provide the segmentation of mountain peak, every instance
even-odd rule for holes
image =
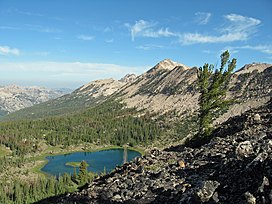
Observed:
[[[161,61],[156,65],[156,66],[160,67],[164,69],[170,69],[170,70],[177,66],[181,65],[180,64],[171,60],[172,59],[165,59]]]
[[[147,72],[151,72],[157,70],[173,70],[175,67],[180,66],[186,68],[184,69],[188,69],[190,68],[185,65],[174,61],[170,59],[165,59],[161,61],[157,64],[150,70]]]

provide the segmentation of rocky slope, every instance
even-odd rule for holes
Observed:
[[[163,114],[175,111],[179,117],[182,117],[190,115],[198,109],[198,99],[199,95],[196,82],[198,69],[194,67],[190,68],[185,65],[176,63],[169,60],[163,60],[147,72],[137,77],[134,83],[129,84],[120,90],[121,99],[126,103],[128,107],[136,107],[139,109],[145,109],[152,113]],[[238,115],[254,107],[258,107],[267,102],[272,95],[272,65],[263,63],[247,64],[232,75],[230,87],[227,97],[237,100],[238,103],[230,108],[229,112],[215,122],[220,124],[231,116]]]
[[[136,158],[133,162],[127,163],[120,167],[116,167],[113,172],[105,176],[99,178],[84,187],[78,192],[61,196],[49,198],[38,203],[129,203],[182,203],[187,204],[194,203],[246,203],[250,204],[259,203],[272,203],[272,114],[272,100],[268,104],[257,109],[252,109],[241,115],[229,119],[213,132],[214,139],[207,144],[199,148],[192,148],[180,146],[172,147],[163,151],[154,149],[141,158]]]
[[[93,81],[81,87],[73,92],[74,95],[81,96],[88,96],[91,98],[106,97],[111,95],[117,91],[123,86],[134,81],[136,77],[136,75],[132,74],[128,74],[119,80],[115,80],[111,78],[109,79],[105,79]]]
[[[119,91],[120,97],[127,105],[129,107],[136,107],[139,109],[146,109],[152,113],[153,112],[157,114],[163,114],[175,110],[181,114],[182,113],[192,112],[195,108],[198,100],[198,94],[196,90],[197,68],[189,68],[188,66],[174,62],[168,59],[167,59],[160,62],[148,71],[144,73],[136,78],[135,82],[131,83],[124,87]]]
[[[59,97],[65,93],[66,92],[64,92],[60,90],[56,90],[38,87],[25,87],[14,85],[10,85],[8,86],[0,87],[0,109],[1,115],[3,115],[28,107]]]

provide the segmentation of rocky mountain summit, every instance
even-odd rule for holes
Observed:
[[[171,112],[175,112],[175,114],[182,118],[192,115],[198,108],[198,103],[199,93],[197,87],[197,76],[198,70],[196,67],[190,68],[188,66],[174,62],[168,59],[169,60],[163,60],[148,71],[137,77],[135,81],[123,87],[118,91],[121,96],[119,99],[123,100],[128,107],[135,107],[139,110],[147,110],[152,113],[159,115],[162,115]],[[229,111],[216,121],[216,123],[221,123],[229,118],[230,116],[239,115],[251,108],[258,107],[266,103],[272,95],[272,65],[264,63],[254,63],[246,65],[236,72],[232,74],[230,85],[230,90],[227,94],[228,99],[234,99],[238,102],[231,107]]]
[[[170,71],[176,67],[185,67],[183,68],[188,69],[190,68],[185,65],[174,61],[173,61],[170,59],[165,59],[161,61],[148,71],[149,73],[152,72],[162,70],[168,70]]]
[[[272,100],[265,105],[257,109],[252,109],[239,116],[232,117],[213,132],[214,138],[207,144],[198,148],[193,148],[182,146],[177,146],[166,149],[162,151],[157,149],[150,150],[146,155],[122,166],[116,168],[112,173],[98,178],[75,193],[49,198],[39,202],[40,203],[132,203],[182,203],[187,204],[194,203],[246,203],[250,204],[261,203],[272,203],[272,189],[271,191],[272,180]]]
[[[25,87],[14,85],[10,85],[8,86],[0,87],[0,110],[1,114],[0,115],[3,115],[28,107],[59,97],[64,94],[66,93],[60,90],[56,90],[39,87]]]

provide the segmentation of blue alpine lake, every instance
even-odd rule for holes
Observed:
[[[80,162],[84,160],[88,163],[88,171],[96,173],[101,173],[105,171],[108,173],[114,169],[118,165],[122,165],[124,161],[124,156],[128,162],[141,155],[139,152],[131,150],[117,149],[112,149],[108,150],[105,150],[93,152],[78,152],[61,155],[51,156],[46,157],[48,163],[40,170],[48,174],[56,176],[63,175],[64,173],[73,174],[75,167],[65,165],[68,162]],[[78,166],[76,169],[77,173],[79,169]]]

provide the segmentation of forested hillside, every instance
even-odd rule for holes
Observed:
[[[0,151],[0,174],[1,178],[0,183],[0,203],[25,203],[34,202],[47,197],[75,190],[79,183],[70,175],[57,178],[44,176],[40,178],[39,166],[44,165],[44,155],[59,153],[63,154],[70,151],[87,151],[107,146],[115,145],[119,146],[126,145],[146,148],[159,147],[163,148],[168,146],[180,144],[185,137],[189,137],[197,133],[198,111],[198,100],[199,92],[197,84],[197,68],[190,68],[183,66],[174,67],[170,61],[162,61],[149,71],[137,77],[135,81],[126,84],[119,89],[115,81],[106,82],[102,80],[90,83],[80,88],[71,94],[9,115],[5,120],[0,123]],[[271,65],[265,64],[252,64],[245,67],[232,75],[230,90],[227,94],[229,98],[236,98],[235,103],[227,114],[223,115],[223,121],[250,108],[257,107],[265,103],[271,96]]]
[[[43,146],[52,147],[58,146],[64,149],[71,145],[75,146],[90,143],[98,145],[115,145],[122,146],[123,144],[147,146],[151,142],[160,137],[163,127],[158,125],[149,115],[140,116],[141,112],[139,112],[134,109],[126,109],[121,103],[110,100],[95,107],[79,113],[72,114],[68,116],[51,117],[38,120],[25,120],[4,122],[0,123],[0,145],[9,148],[13,155],[0,156],[0,174],[5,175],[6,178],[2,177],[0,184],[0,203],[27,203],[36,201],[46,197],[63,193],[76,189],[77,184],[71,180],[71,175],[66,175],[57,179],[53,177],[43,177],[39,179],[29,178],[25,181],[21,179],[12,178],[6,170],[10,168],[19,168],[23,167],[25,163],[32,162],[31,156],[41,151]],[[21,172],[29,177],[29,170]]]
[[[134,109],[128,109],[118,102],[112,101],[108,101],[98,106],[82,112],[67,116],[51,117],[38,120],[25,120],[6,122],[0,123],[0,144],[3,144],[11,149],[14,155],[23,155],[30,152],[34,152],[39,150],[39,145],[43,142],[51,146],[62,145],[67,146],[80,144],[85,142],[99,144],[105,144],[122,145],[128,143],[132,146],[136,144],[142,144],[146,145],[160,135],[161,130],[154,120],[153,121],[149,115],[142,116]]]

